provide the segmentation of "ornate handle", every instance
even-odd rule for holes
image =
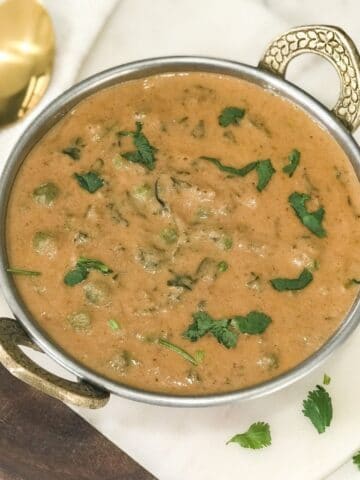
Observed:
[[[332,111],[345,125],[351,131],[357,128],[360,123],[360,61],[359,52],[350,38],[340,29],[332,26],[310,25],[295,28],[277,38],[268,48],[258,66],[284,77],[289,61],[298,55],[307,52],[314,53],[324,57],[332,63],[337,71],[341,82],[340,98]]]
[[[18,345],[30,347],[41,352],[39,348],[28,336],[17,321],[5,318],[0,318],[0,361],[9,372],[26,383],[47,394],[62,401],[78,406],[95,409],[104,406],[107,402],[109,398],[109,393],[97,389],[89,384],[82,382],[78,383],[63,379],[45,370],[37,365],[22,352]]]

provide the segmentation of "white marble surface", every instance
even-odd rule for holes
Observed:
[[[107,407],[98,411],[77,410],[82,416],[162,480],[232,480],[239,477],[248,480],[271,478],[278,480],[314,480],[323,479],[345,462],[360,445],[360,435],[357,427],[360,423],[360,411],[358,404],[360,385],[353,370],[360,363],[360,329],[352,337],[325,365],[305,379],[284,391],[260,400],[210,409],[172,409],[143,405],[113,397]],[[151,56],[178,54],[198,54],[230,58],[255,65],[268,43],[278,34],[293,26],[308,23],[332,23],[342,26],[360,47],[359,13],[360,3],[356,0],[304,0],[300,2],[283,0],[121,0],[82,68],[79,79],[102,69],[128,61]],[[336,76],[330,66],[310,55],[297,60],[289,70],[289,77],[329,105],[335,103],[338,87]],[[334,419],[331,428],[323,435],[319,436],[301,413],[301,403],[308,390],[321,380],[324,370],[333,378],[330,388],[334,404]],[[226,440],[235,433],[245,430],[251,422],[259,420],[268,421],[271,425],[274,445],[261,451],[248,451],[232,446],[225,446]],[[328,478],[332,480],[355,480],[360,475],[350,463]],[[60,371],[51,361],[38,354],[36,358],[44,365]],[[3,302],[0,306],[2,315],[9,312]]]

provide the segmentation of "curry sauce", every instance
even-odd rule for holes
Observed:
[[[359,183],[347,157],[333,138],[304,112],[286,100],[241,79],[207,73],[177,73],[130,81],[101,91],[85,99],[55,125],[31,151],[19,171],[10,198],[6,230],[10,268],[21,295],[37,322],[63,350],[90,368],[118,382],[148,390],[184,394],[202,394],[243,388],[269,379],[291,369],[322,346],[339,326],[357,295],[360,275],[360,206]]]

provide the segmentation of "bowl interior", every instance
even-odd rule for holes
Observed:
[[[36,323],[18,293],[12,278],[5,272],[8,265],[5,241],[5,221],[8,201],[13,182],[22,163],[33,146],[68,112],[83,99],[97,91],[119,83],[160,73],[189,72],[209,72],[232,76],[246,80],[287,99],[305,111],[335,139],[350,160],[360,181],[360,150],[349,133],[340,121],[315,99],[285,80],[265,71],[239,63],[217,59],[201,57],[164,57],[136,62],[113,68],[90,77],[65,92],[51,103],[35,120],[17,143],[9,158],[0,182],[0,220],[2,228],[0,234],[0,280],[7,301],[14,314],[30,335],[43,350],[60,364],[78,377],[118,395],[135,400],[155,404],[173,406],[201,406],[216,405],[235,400],[243,400],[257,397],[279,390],[301,378],[322,363],[335,348],[345,340],[360,322],[360,306],[358,298],[333,336],[315,353],[291,370],[266,382],[239,390],[218,394],[210,394],[198,396],[184,396],[146,391],[127,386],[108,379],[82,365],[56,345]]]

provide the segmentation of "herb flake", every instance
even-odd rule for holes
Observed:
[[[93,171],[89,171],[89,172],[82,174],[75,173],[74,176],[80,186],[81,187],[86,190],[90,193],[94,193],[104,185],[104,181],[97,173]]]
[[[282,171],[288,175],[291,178],[295,172],[300,162],[301,153],[296,149],[293,149],[288,156],[289,163],[287,165],[283,167]]]
[[[241,434],[237,434],[228,441],[227,444],[232,443],[236,443],[244,448],[259,449],[270,446],[272,441],[271,436],[270,427],[268,423],[262,422],[256,422],[251,425],[247,431]]]
[[[191,355],[183,349],[180,347],[164,339],[159,338],[158,342],[159,344],[164,347],[171,351],[176,353],[182,357],[184,359],[196,366],[198,365],[198,361]]]
[[[300,290],[304,288],[310,283],[311,283],[313,279],[313,275],[310,270],[305,268],[301,273],[298,278],[293,279],[283,278],[276,278],[269,281],[275,290],[279,291]]]
[[[109,267],[102,262],[98,260],[84,257],[80,257],[77,262],[75,268],[69,271],[64,277],[64,283],[69,286],[73,286],[85,280],[88,276],[90,270],[97,270],[104,274],[109,274],[113,272]]]
[[[295,192],[288,197],[288,201],[298,217],[305,227],[309,229],[312,233],[320,238],[326,237],[326,231],[322,225],[323,217],[324,219],[325,211],[323,207],[321,207],[313,212],[309,212],[306,207],[306,204],[311,198],[310,194]]]
[[[231,124],[235,125],[239,125],[240,124],[240,120],[244,117],[245,113],[245,109],[237,107],[231,106],[223,109],[221,113],[218,118],[218,122],[221,127],[227,127]]]
[[[135,151],[126,152],[120,155],[127,160],[133,163],[138,163],[142,165],[149,170],[153,170],[155,167],[156,157],[155,159],[155,154],[158,149],[151,145],[149,141],[146,136],[142,132],[143,126],[141,122],[136,122],[136,129],[134,132],[130,131],[120,131],[119,134],[121,136],[132,136],[134,145],[136,149]]]
[[[40,276],[41,274],[41,272],[37,271],[26,270],[17,268],[7,268],[6,270],[7,272],[15,275],[30,276]]]

